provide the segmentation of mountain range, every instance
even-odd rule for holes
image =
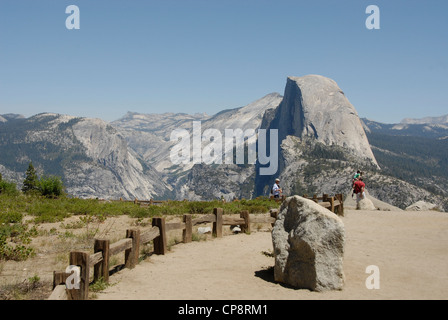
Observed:
[[[369,193],[381,200],[402,208],[420,200],[436,203],[442,210],[448,210],[447,191],[448,184],[447,159],[448,116],[420,119],[405,119],[399,124],[384,124],[359,117],[356,110],[334,80],[318,75],[308,75],[301,77],[287,77],[284,94],[271,93],[243,107],[225,110],[214,115],[177,113],[145,114],[128,112],[121,118],[109,123],[102,120],[50,113],[41,113],[28,118],[13,114],[0,115],[0,171],[4,178],[14,181],[20,186],[29,162],[32,161],[39,174],[53,174],[61,177],[70,195],[86,198],[96,197],[110,199],[193,199],[197,200],[247,198],[268,195],[275,178],[280,177],[282,187],[286,194],[343,193],[349,197],[351,178],[357,169],[363,170]],[[219,162],[208,164],[191,161],[195,156],[194,133],[199,123],[201,131],[199,146],[203,159],[205,150],[216,153],[220,140],[229,129],[256,133],[256,140],[245,137],[244,161]],[[180,142],[171,135],[177,130],[182,132],[194,142],[184,151],[191,151],[190,161],[173,163],[171,150]],[[263,175],[261,169],[274,164],[277,170],[273,174]],[[251,147],[256,146],[256,160],[253,164],[248,161]],[[235,140],[233,156],[235,161],[238,148]],[[260,134],[263,130],[267,133],[265,144]],[[270,163],[262,162],[263,157],[270,157]],[[206,132],[213,133],[213,137],[206,136]]]

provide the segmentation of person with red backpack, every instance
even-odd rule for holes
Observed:
[[[359,170],[357,170],[356,174],[353,176],[352,181],[352,199],[355,193],[354,190],[354,184],[357,180],[358,182],[359,177],[363,176],[362,175],[362,172]]]
[[[365,198],[365,184],[362,177],[359,177],[353,184],[353,191],[356,195],[357,202]]]

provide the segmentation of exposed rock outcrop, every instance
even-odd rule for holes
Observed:
[[[280,143],[289,135],[302,138],[310,137],[327,146],[335,145],[343,147],[350,151],[355,155],[368,161],[377,166],[377,162],[370,147],[368,140],[356,110],[334,80],[318,75],[308,75],[301,77],[288,77],[283,100],[277,109],[274,117],[269,125],[269,129],[278,129]]]
[[[404,210],[409,211],[422,211],[433,210],[437,208],[437,205],[423,201],[417,201],[417,202],[405,208],[407,209]]]
[[[274,112],[265,112],[265,118],[262,122],[266,129],[277,129],[279,138],[279,170],[277,174],[280,178],[286,194],[343,193],[350,184],[352,175],[357,169],[370,170],[378,170],[379,166],[370,147],[363,125],[354,107],[348,100],[334,80],[318,75],[309,75],[301,77],[288,77],[285,89],[283,100]],[[256,194],[266,194],[274,177],[256,175]]]
[[[288,198],[283,202],[272,232],[275,260],[274,274],[275,280],[296,287],[315,291],[340,290],[344,284],[343,261],[345,234],[343,222],[337,215],[312,201],[298,196],[293,196]]]
[[[14,163],[14,166],[3,166],[8,176],[13,178],[20,184],[20,177],[26,169],[29,161],[33,162],[39,174],[57,175],[61,177],[69,194],[77,197],[88,198],[96,197],[100,198],[149,199],[170,191],[169,186],[164,183],[157,172],[148,165],[133,151],[129,148],[126,141],[113,126],[99,119],[80,118],[66,115],[43,113],[26,119],[18,118],[9,121],[3,124],[8,132],[14,131],[14,139],[3,139],[8,144],[0,146],[6,150],[18,150],[14,152],[3,152],[2,157],[8,163]]]
[[[376,209],[373,203],[369,198],[365,197],[364,198],[358,201],[356,207],[357,210],[376,210]]]

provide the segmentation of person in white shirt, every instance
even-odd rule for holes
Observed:
[[[272,193],[275,199],[276,198],[280,198],[280,194],[282,193],[282,190],[279,185],[280,181],[278,178],[274,180],[276,181],[275,182],[272,189]]]

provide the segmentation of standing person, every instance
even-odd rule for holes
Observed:
[[[357,202],[358,202],[365,198],[365,184],[362,177],[359,177],[354,183],[354,185],[353,190],[357,197],[356,198]]]
[[[271,190],[274,197],[275,198],[280,198],[280,194],[282,193],[282,189],[281,189],[279,184],[280,182],[281,181],[277,178],[276,180],[275,178],[275,182],[272,188],[272,190]]]
[[[359,178],[360,176],[361,178],[362,172],[359,170],[357,170],[357,171],[353,177],[352,180],[352,199],[355,193],[354,190],[354,184]]]

